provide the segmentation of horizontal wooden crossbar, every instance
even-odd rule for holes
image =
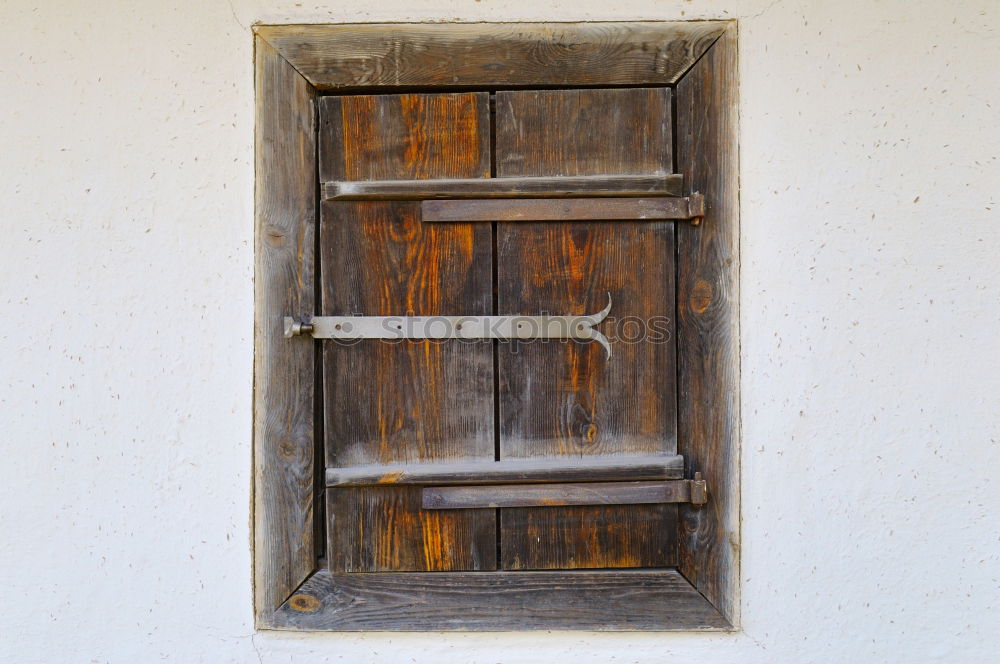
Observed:
[[[645,482],[562,483],[528,485],[519,484],[476,486],[426,487],[422,493],[422,508],[427,509],[461,509],[527,507],[552,507],[576,505],[606,505],[672,503],[704,503],[704,482],[700,480],[685,480]]]
[[[704,216],[704,199],[699,193],[688,197],[623,198],[573,198],[553,199],[539,198],[510,200],[482,199],[460,200],[424,200],[421,206],[422,222],[540,221],[607,221],[611,220],[634,221],[688,220],[699,219]]]
[[[601,85],[673,85],[689,70],[727,27],[724,21],[655,22],[505,23],[286,25],[256,26],[254,30],[316,88],[335,91],[439,90],[439,86],[467,89],[500,89],[516,86],[551,86],[574,87]]]
[[[499,461],[456,463],[436,463],[343,467],[326,468],[326,485],[330,487],[433,484],[442,485],[477,485],[511,483],[592,482],[624,480],[657,480],[678,479],[683,476],[684,458],[678,455],[661,455],[657,456],[576,458],[568,459],[512,459]]]
[[[682,190],[683,176],[678,174],[658,175],[620,175],[484,178],[408,180],[333,181],[324,183],[323,191],[325,200],[413,200],[436,199],[499,198],[608,197],[679,196]]]

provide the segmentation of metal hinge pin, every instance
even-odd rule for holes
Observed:
[[[301,321],[291,317],[284,317],[284,336],[287,338],[304,334],[312,334],[315,328],[313,323]]]

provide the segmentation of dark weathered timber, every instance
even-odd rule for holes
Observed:
[[[274,615],[275,626],[289,629],[347,631],[370,630],[407,631],[452,631],[461,630],[502,631],[549,630],[639,631],[732,629],[731,625],[674,569],[617,571],[334,574],[322,570],[310,578]]]
[[[331,90],[412,89],[437,86],[491,88],[513,86],[672,85],[691,66],[723,31],[725,22],[694,22],[447,24],[262,25],[255,29],[317,88]]]
[[[666,88],[636,88],[637,89],[501,91],[496,94],[496,174],[498,178],[551,176],[646,175],[673,173],[671,145],[670,90]],[[673,174],[670,181],[678,182]]]
[[[314,491],[313,391],[314,387],[314,344],[305,338],[291,341],[283,337],[282,320],[285,315],[310,315],[314,309],[315,157],[313,88],[271,47],[259,37],[256,41],[256,126],[254,382],[254,544],[254,593],[258,625],[268,626],[274,611],[315,568],[313,515]]]
[[[641,220],[645,221],[686,220],[704,214],[697,205],[692,208],[689,197],[674,198],[657,198],[532,199],[504,200],[428,200],[421,203],[421,216],[423,222],[535,221],[582,221]]]
[[[422,491],[422,504],[424,509],[437,510],[469,509],[476,508],[549,507],[587,505],[626,505],[691,502],[691,480],[675,480],[674,481],[525,484],[426,487]]]
[[[490,343],[374,342],[346,345],[328,341],[324,343],[324,398],[327,465],[344,466],[494,458],[492,352]],[[322,286],[323,310],[328,315],[431,315],[446,311],[467,311],[474,315],[491,314],[491,229],[485,225],[436,226],[419,223],[419,202],[327,202],[321,207]],[[490,173],[488,97],[485,93],[458,94],[336,97],[321,100],[321,174],[340,179],[470,177]],[[332,571],[478,570],[495,568],[495,510],[479,510],[448,520],[420,509],[420,488],[400,487],[346,489],[328,493],[328,558]]]
[[[674,223],[642,222],[552,224],[523,222],[497,223],[498,310],[514,314],[565,311],[597,311],[612,297],[611,318],[599,327],[612,338],[616,356],[608,362],[597,344],[560,343],[500,344],[500,458],[576,457],[676,453],[675,355],[673,335],[674,299]],[[672,172],[669,89],[651,89],[497,92],[496,102],[496,162],[498,176],[589,175],[608,173]],[[502,509],[501,513],[501,565],[507,569],[629,567],[668,566],[674,564],[676,506],[668,505]],[[628,317],[652,323],[644,329],[660,338],[628,344],[637,327],[614,323]]]
[[[324,195],[327,200],[416,200],[439,199],[488,198],[506,199],[531,196],[538,198],[583,197],[630,197],[656,195],[677,197],[683,189],[682,177],[665,173],[664,175],[631,175],[568,177],[514,177],[483,179],[476,178],[460,179],[359,181],[332,181],[324,183]]]
[[[566,482],[680,479],[683,475],[683,458],[677,455],[667,456],[658,456],[590,458],[514,459],[490,462],[360,466],[332,468],[326,468],[326,487],[444,484],[488,484],[562,481]]]
[[[677,161],[689,187],[706,195],[705,224],[698,228],[678,226],[678,326],[680,410],[679,417],[681,448],[691,472],[702,471],[713,495],[705,507],[681,506],[679,566],[683,574],[732,622],[738,621],[739,538],[739,374],[738,297],[739,247],[736,32],[733,25],[677,86]]]

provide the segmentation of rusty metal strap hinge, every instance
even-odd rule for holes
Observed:
[[[607,307],[594,315],[484,316],[322,316],[303,321],[290,317],[284,317],[284,337],[308,334],[317,339],[355,340],[366,339],[400,340],[407,339],[488,339],[513,340],[540,339],[568,339],[597,341],[611,358],[611,346],[607,338],[593,327],[606,318],[612,306],[609,293]]]
[[[613,197],[674,197],[682,195],[683,176],[678,174],[618,175],[564,176],[542,176],[444,179],[328,181],[322,184],[324,200],[412,200],[449,199],[590,198]]]
[[[653,222],[671,220],[689,220],[692,225],[700,224],[705,214],[704,196],[698,192],[685,197],[601,198],[533,198],[511,199],[437,200],[424,200],[421,204],[421,218],[423,222],[539,222],[638,221]]]
[[[509,458],[499,460],[453,461],[440,461],[328,467],[325,472],[326,486],[332,488],[342,487],[423,485],[428,486],[454,485],[556,483],[672,480],[683,479],[684,460],[682,455],[655,454],[635,456],[610,456],[598,455],[581,457]]]
[[[705,212],[704,197],[698,191],[682,197],[683,176],[679,174],[653,174],[647,175],[544,176],[446,179],[333,181],[323,183],[323,199],[333,201],[420,201],[422,220],[426,222],[484,222],[541,221],[562,222],[585,221],[641,221],[688,220],[694,225],[700,224]]]
[[[422,491],[422,508],[427,509],[457,509],[607,505],[673,503],[689,503],[696,506],[704,505],[707,501],[707,487],[699,472],[693,480],[527,484],[425,487]]]

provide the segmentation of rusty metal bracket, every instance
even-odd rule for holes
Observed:
[[[697,226],[701,224],[705,215],[705,205],[704,196],[700,193],[694,192],[688,196],[688,213],[691,225]]]
[[[690,504],[700,506],[706,504],[708,498],[707,483],[703,478],[701,472],[695,472],[693,480],[690,480]]]
[[[693,480],[595,482],[573,483],[523,484],[453,486],[429,486],[422,489],[422,508],[427,509],[462,509],[599,505],[687,503],[700,507],[707,502],[707,490],[705,482],[697,472]]]
[[[703,195],[696,192],[687,197],[597,198],[529,198],[513,199],[425,200],[421,202],[421,218],[423,222],[556,222],[563,223],[600,221],[617,222],[632,221],[651,222],[688,220],[695,225],[699,224],[704,216],[705,207]]]

